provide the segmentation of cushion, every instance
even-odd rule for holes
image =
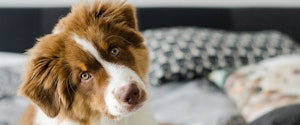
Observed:
[[[247,32],[235,32],[215,29],[191,27],[171,27],[167,28],[151,29],[143,31],[145,41],[148,46],[150,51],[151,65],[149,77],[151,85],[159,85],[167,82],[174,81],[189,80],[205,76],[214,69],[225,67],[231,67],[254,63],[261,61],[262,59],[272,57],[277,55],[293,53],[299,53],[298,45],[288,36],[280,32],[272,30],[267,31]]]
[[[226,94],[236,105],[247,122],[250,123],[264,115],[270,112],[279,108],[287,106],[296,104],[300,104],[300,83],[299,85],[300,77],[300,55],[283,55],[280,56],[264,60],[258,63],[240,67],[230,73],[231,72],[223,69],[214,71],[208,77],[221,88],[223,89]]]
[[[252,122],[248,125],[299,125],[300,123],[300,104],[296,105],[285,106],[281,108],[276,109],[273,111],[264,115],[256,120]]]

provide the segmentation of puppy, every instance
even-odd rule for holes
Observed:
[[[154,125],[156,124],[152,116],[147,103],[148,94],[147,89],[147,76],[149,61],[147,49],[143,42],[143,38],[138,29],[135,14],[135,10],[132,6],[119,1],[103,1],[95,0],[91,4],[82,2],[73,6],[70,13],[61,19],[55,27],[52,33],[39,38],[35,46],[28,51],[29,58],[24,75],[24,81],[20,87],[19,94],[27,98],[32,102],[25,112],[20,122],[20,125]]]

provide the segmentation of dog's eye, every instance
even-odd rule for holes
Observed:
[[[91,77],[92,76],[88,73],[84,72],[81,74],[81,79],[84,80],[89,80]]]
[[[118,48],[114,48],[111,50],[111,54],[115,56],[119,54],[120,52],[120,50]]]

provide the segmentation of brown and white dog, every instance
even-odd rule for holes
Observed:
[[[25,112],[20,122],[21,125],[156,125],[147,103],[147,89],[148,55],[147,49],[143,42],[143,38],[138,29],[135,14],[135,10],[132,6],[119,1],[103,1],[95,0],[92,3],[82,2],[73,6],[71,12],[66,16],[61,19],[54,29],[52,33],[39,38],[35,46],[28,51],[30,57],[26,66],[26,71],[24,75],[24,81],[19,90],[19,94],[29,99],[32,103]]]

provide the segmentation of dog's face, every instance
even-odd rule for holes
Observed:
[[[36,45],[28,52],[30,57],[25,74],[24,81],[20,89],[20,94],[25,96],[44,111],[50,117],[62,116],[67,116],[72,119],[81,121],[86,120],[95,115],[104,115],[110,118],[118,118],[128,115],[141,107],[147,96],[145,80],[148,68],[148,53],[146,48],[143,43],[143,39],[141,35],[138,31],[134,10],[132,6],[114,2],[96,2],[91,5],[81,4],[72,7],[72,12],[65,17],[61,19],[54,29],[52,34],[47,35],[39,39]]]

